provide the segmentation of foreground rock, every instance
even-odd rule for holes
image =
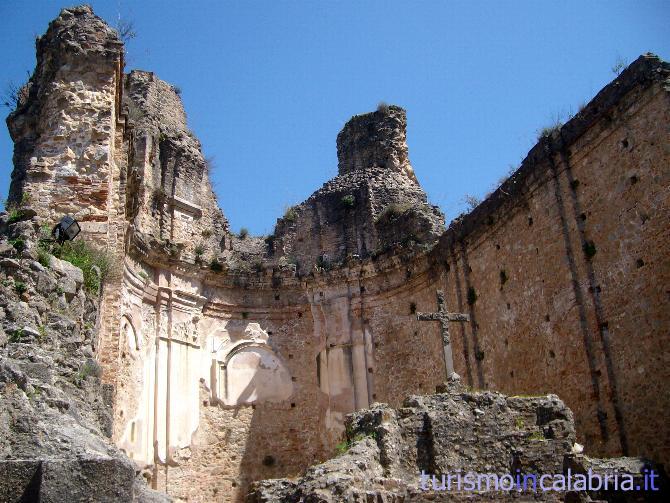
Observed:
[[[161,501],[160,496],[149,490],[137,476],[134,464],[109,441],[112,427],[111,404],[111,389],[100,382],[101,369],[93,357],[97,341],[97,293],[85,290],[82,271],[68,262],[37,252],[39,222],[35,219],[10,223],[7,213],[0,215],[0,227],[6,231],[0,237],[0,407],[0,502],[21,501],[63,502],[94,501]]]
[[[410,396],[399,410],[384,404],[374,404],[372,408],[349,415],[347,422],[348,451],[342,455],[309,469],[301,478],[268,480],[254,484],[247,502],[399,502],[422,501],[663,501],[667,494],[667,481],[661,474],[653,484],[659,491],[623,491],[619,490],[571,491],[580,483],[573,480],[570,488],[560,485],[569,472],[574,480],[581,479],[574,474],[594,474],[603,477],[616,471],[636,486],[644,487],[645,470],[660,469],[638,458],[620,458],[609,460],[594,460],[579,454],[580,446],[575,443],[573,414],[557,396],[525,397],[510,397],[494,392],[469,392],[456,381],[444,387],[434,396]],[[544,474],[553,475],[543,485],[554,490],[543,491],[539,479]],[[531,490],[533,474],[537,475],[535,491]],[[524,476],[527,490],[517,490],[517,480],[523,488]],[[465,476],[471,474],[471,487]],[[469,490],[477,484],[480,490]],[[462,486],[458,487],[459,472]],[[504,490],[513,484],[512,490]]]

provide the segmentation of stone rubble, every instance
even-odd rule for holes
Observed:
[[[94,358],[97,341],[98,296],[85,290],[82,269],[50,255],[47,267],[39,262],[38,245],[41,230],[39,218],[10,223],[7,212],[0,215],[0,501],[70,502],[89,501],[168,501],[165,497],[148,489],[132,462],[112,444],[111,388],[100,381],[101,368]]]
[[[667,478],[661,467],[639,458],[591,459],[575,452],[575,434],[573,414],[556,395],[531,397],[509,396],[489,391],[470,391],[456,379],[439,387],[437,394],[407,397],[401,408],[395,409],[377,402],[369,409],[350,414],[346,419],[349,448],[344,454],[308,469],[301,478],[265,480],[253,484],[246,503],[287,502],[385,502],[460,501],[554,501],[577,502],[600,501],[664,501],[670,493]],[[642,484],[645,468],[659,472],[658,492],[595,491],[590,493],[563,490],[555,491],[496,491],[491,481],[491,491],[443,490],[441,476],[455,473],[504,474],[567,474],[568,468],[573,473],[587,474],[588,470],[601,475],[616,472],[633,475],[636,484]],[[420,473],[429,475],[422,487]],[[433,487],[432,475],[436,475],[437,488]]]

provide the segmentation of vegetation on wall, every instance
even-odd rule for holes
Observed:
[[[346,208],[353,208],[355,205],[355,197],[352,195],[344,195],[341,200],[341,204]]]
[[[111,257],[105,252],[92,247],[87,242],[82,239],[66,242],[61,246],[51,244],[49,252],[59,259],[69,262],[82,270],[84,278],[84,286],[88,292],[98,294],[100,290],[105,278],[109,272],[112,264]]]
[[[298,216],[295,207],[291,206],[287,208],[286,209],[283,218],[285,219],[284,220],[291,223],[296,221]]]

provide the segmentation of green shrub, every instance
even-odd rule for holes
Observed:
[[[223,265],[215,258],[210,261],[210,269],[215,272],[221,272],[223,269]]]
[[[17,238],[15,239],[9,240],[9,243],[15,248],[18,253],[22,252],[25,248],[25,241],[21,238]]]
[[[394,218],[399,216],[408,210],[412,205],[405,203],[391,203],[384,208],[377,216],[375,220],[377,222],[383,219],[390,218]]]
[[[111,259],[106,252],[93,248],[85,241],[81,239],[74,241],[67,241],[61,247],[55,246],[52,248],[52,252],[57,258],[69,262],[82,270],[84,278],[84,286],[86,290],[92,293],[99,293],[103,282],[110,270],[111,266]],[[99,269],[99,276],[95,269]]]
[[[249,233],[248,229],[244,227],[243,226],[240,230],[239,234],[239,238],[242,240],[246,239],[248,237]]]
[[[20,342],[22,340],[24,333],[24,329],[20,328],[13,331],[8,338],[9,342],[16,343]]]
[[[39,235],[39,239],[42,240],[50,240],[52,235],[51,233],[52,229],[50,225],[49,224],[45,222],[40,226]]]
[[[78,372],[76,376],[75,381],[79,384],[86,380],[86,378],[91,376],[98,377],[100,369],[94,362],[90,361],[86,361],[82,366]]]
[[[284,214],[284,220],[291,223],[296,221],[298,215],[296,209],[292,206],[287,208]]]
[[[180,250],[179,246],[175,243],[169,243],[168,246],[168,252],[170,256],[171,257],[175,258],[179,256],[180,254]]]
[[[8,223],[10,224],[15,223],[23,219],[24,213],[21,209],[20,209],[12,207],[6,209],[8,209]]]
[[[336,455],[340,455],[346,452],[347,452],[350,447],[349,443],[345,440],[342,441],[335,446]]]
[[[204,245],[200,244],[198,244],[194,249],[194,255],[195,253],[196,257],[200,257],[204,254],[205,250],[205,249]]]
[[[50,267],[50,261],[51,255],[46,247],[40,244],[37,249],[37,257],[38,261],[42,266],[46,267]]]
[[[14,286],[15,290],[18,295],[20,295],[26,292],[27,288],[24,282],[19,281],[15,281]]]
[[[551,124],[541,128],[537,132],[537,137],[538,141],[551,136],[556,132],[560,130],[563,124],[560,114],[557,114],[552,120]]]
[[[335,446],[336,454],[339,455],[344,453],[348,451],[353,445],[355,443],[366,438],[371,438],[377,440],[377,434],[374,432],[370,433],[366,432],[367,433],[359,433],[349,440],[346,439]],[[348,431],[346,436],[350,437],[350,433]]]
[[[344,195],[341,200],[341,204],[346,208],[353,208],[355,205],[355,197],[352,195]]]
[[[324,254],[325,255],[320,255],[317,259],[316,265],[320,268],[326,270],[330,270],[332,267],[332,262],[329,256]]]

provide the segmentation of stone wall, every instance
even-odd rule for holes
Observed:
[[[9,115],[7,122],[12,139],[15,143],[14,164],[9,199],[10,204],[28,204],[54,224],[64,214],[71,214],[81,222],[85,231],[106,236],[113,187],[109,184],[114,166],[115,136],[123,62],[123,46],[116,33],[91,11],[88,6],[66,9],[50,24],[46,34],[36,41],[37,59],[36,70],[24,88],[16,110]]]
[[[209,165],[201,151],[201,145],[187,127],[186,116],[176,88],[159,79],[151,72],[133,71],[124,78],[123,105],[129,128],[128,176],[129,196],[126,201],[127,219],[136,232],[152,236],[159,242],[167,243],[171,254],[176,257],[193,262],[197,258],[210,259],[230,245],[229,226],[217,204],[208,175]]]
[[[670,114],[667,81],[670,68],[653,56],[639,58],[617,80],[601,91],[585,109],[553,135],[541,139],[517,172],[471,214],[451,225],[434,252],[434,259],[443,263],[448,306],[471,315],[473,323],[457,329],[455,341],[456,367],[470,385],[513,393],[557,392],[575,412],[578,437],[591,452],[606,455],[629,453],[667,461],[670,457],[670,432],[665,421],[657,422],[669,405],[663,390],[667,369],[666,351],[670,322],[666,284],[668,279],[669,158],[666,140]]]
[[[294,264],[300,274],[308,274],[315,268],[330,269],[341,264],[348,258],[366,258],[377,254],[394,244],[411,242],[430,244],[444,231],[444,217],[438,208],[429,204],[425,193],[418,183],[409,162],[406,141],[406,113],[401,107],[391,106],[351,118],[337,137],[338,163],[338,176],[326,183],[304,202],[287,210],[283,218],[278,219],[274,234],[270,238],[273,259]]]

